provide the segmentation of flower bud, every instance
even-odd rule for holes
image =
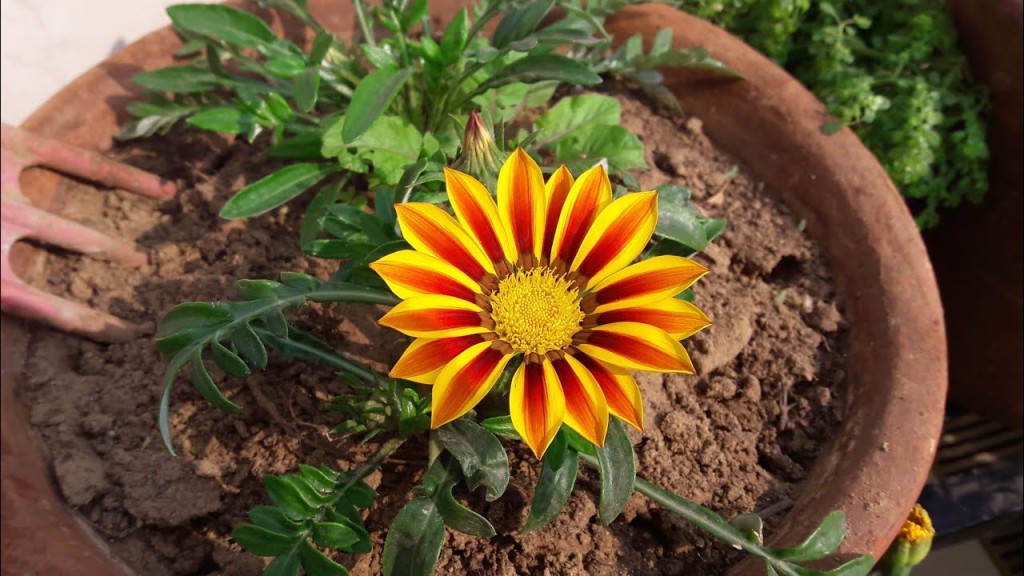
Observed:
[[[893,576],[903,576],[910,573],[911,568],[921,563],[929,553],[935,533],[931,520],[926,510],[916,503],[909,516],[903,525],[897,537],[884,555],[880,564],[885,569],[884,573]]]
[[[499,154],[494,139],[479,113],[475,111],[471,111],[467,121],[460,154],[452,167],[475,177],[489,189],[494,189],[497,177],[501,164],[498,158]]]

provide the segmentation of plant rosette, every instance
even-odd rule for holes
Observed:
[[[486,539],[496,533],[489,521],[454,498],[453,487],[483,488],[488,502],[501,497],[510,482],[507,448],[498,437],[524,441],[542,467],[524,530],[537,530],[556,517],[573,491],[580,461],[599,473],[599,519],[610,524],[636,491],[715,537],[764,561],[769,574],[866,574],[874,562],[863,554],[822,573],[803,566],[839,550],[846,529],[843,511],[832,512],[796,546],[766,546],[759,518],[748,514],[730,520],[642,479],[623,423],[642,428],[644,399],[630,371],[695,372],[681,341],[710,324],[687,289],[708,270],[687,258],[720,234],[726,223],[706,217],[673,187],[634,193],[639,138],[619,125],[620,108],[613,98],[575,93],[546,108],[545,103],[558,86],[593,86],[603,75],[627,81],[670,107],[675,101],[657,69],[671,66],[704,70],[735,82],[736,74],[697,48],[675,48],[671,29],[645,41],[637,34],[615,49],[603,21],[619,4],[559,2],[550,1],[488,2],[457,12],[448,27],[434,34],[424,0],[353,6],[361,38],[349,45],[325,30],[301,2],[266,2],[306,24],[314,38],[307,50],[278,37],[263,21],[239,9],[212,5],[179,5],[168,10],[185,43],[179,54],[189,62],[136,76],[151,98],[132,105],[123,138],[159,135],[181,121],[202,129],[270,140],[267,153],[287,165],[241,190],[224,205],[220,215],[233,220],[266,213],[312,190],[297,240],[306,255],[339,260],[339,270],[328,280],[284,272],[279,280],[242,280],[236,301],[182,303],[169,311],[159,323],[157,344],[169,363],[159,410],[160,431],[172,451],[169,417],[172,386],[183,370],[206,400],[229,413],[241,409],[220,390],[205,364],[210,360],[229,376],[243,378],[268,364],[268,348],[287,356],[325,363],[346,374],[352,390],[331,403],[347,420],[338,431],[387,438],[362,466],[345,472],[302,464],[296,474],[267,475],[263,480],[272,505],[254,507],[234,533],[235,542],[257,555],[270,557],[265,574],[346,574],[334,552],[367,553],[371,544],[362,513],[378,496],[364,481],[411,436],[429,435],[422,479],[392,523],[381,554],[384,574],[432,574],[444,542],[446,527]],[[311,301],[394,305],[380,323],[415,338],[387,376],[376,373],[289,324],[282,311]],[[507,413],[479,420],[474,410],[488,393],[507,399]],[[533,107],[533,120],[513,135],[507,127]]]

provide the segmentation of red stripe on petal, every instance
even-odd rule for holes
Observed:
[[[637,234],[645,222],[645,218],[651,211],[651,205],[645,202],[636,202],[631,206],[613,223],[609,227],[599,239],[580,264],[578,270],[584,277],[591,278],[600,271],[610,262],[614,259],[631,238]]]
[[[505,356],[501,352],[493,348],[487,348],[460,370],[451,378],[451,382],[447,389],[448,393],[442,400],[444,406],[452,409],[451,411],[460,410],[465,404],[471,400],[480,387],[488,384],[488,377]]]
[[[665,270],[660,270],[625,278],[617,282],[600,288],[594,295],[599,306],[628,298],[665,289],[666,287],[685,283],[695,276],[691,269],[681,268],[672,268]]]
[[[563,359],[552,363],[565,397],[566,407],[566,413],[572,415],[582,429],[592,431],[600,431],[601,426],[599,418],[579,377],[566,360]],[[599,439],[603,445],[603,434],[602,434]]]
[[[625,415],[635,415],[635,409],[630,399],[624,392],[612,373],[599,361],[585,354],[580,353],[574,356],[594,377],[602,390],[610,410],[618,414]],[[633,422],[634,426],[638,424]]]
[[[560,259],[568,264],[572,263],[599,210],[603,194],[603,187],[611,187],[607,184],[608,178],[604,171],[603,167],[598,167],[595,171],[586,173],[581,178],[577,185],[581,187],[576,200],[570,208],[562,241],[557,254],[552,256],[552,260]]]
[[[484,341],[480,335],[474,334],[465,336],[438,339],[428,342],[403,356],[392,370],[391,376],[398,377],[414,376],[429,373],[439,369],[469,347]]]
[[[452,237],[441,227],[435,224],[432,220],[413,210],[407,210],[404,215],[404,225],[409,227],[436,255],[454,266],[469,276],[472,280],[479,280],[485,276],[486,271],[466,247]]]
[[[464,224],[473,234],[480,244],[488,258],[495,263],[503,261],[505,257],[501,244],[494,229],[495,223],[490,220],[483,208],[476,202],[468,191],[455,190],[451,189],[455,187],[465,188],[466,184],[462,182],[463,174],[453,170],[446,169],[445,173],[449,186],[449,199],[454,194],[458,194],[460,215]]]
[[[405,285],[427,294],[438,294],[452,296],[466,301],[475,302],[476,293],[468,287],[441,273],[428,269],[403,265],[384,263],[377,262],[374,268],[379,273],[386,276],[391,280],[399,284]]]
[[[399,330],[422,332],[428,331],[433,332],[481,325],[481,318],[479,313],[471,310],[449,309],[430,309],[428,310],[417,310],[396,314],[392,314],[388,320],[390,326]]]
[[[557,226],[565,201],[573,184],[573,177],[567,168],[563,165],[551,176],[547,184],[547,188],[549,197],[547,206],[544,238],[541,255],[546,256],[550,255]]]
[[[547,422],[548,412],[546,387],[543,365],[539,363],[527,363],[524,367],[524,380],[525,390],[524,407],[526,424],[530,429],[529,434],[531,438],[540,439],[545,437],[547,430]]]
[[[609,324],[619,322],[633,322],[651,325],[662,329],[671,334],[688,333],[696,332],[709,325],[709,322],[702,318],[681,315],[672,311],[649,307],[637,308],[627,308],[600,313],[598,317],[599,325]]]
[[[678,370],[681,364],[678,359],[643,340],[624,334],[601,330],[597,330],[591,333],[586,343],[609,351],[644,365],[657,369],[667,371]]]

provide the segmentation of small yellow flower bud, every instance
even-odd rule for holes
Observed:
[[[909,516],[902,527],[898,535],[882,559],[880,565],[884,568],[884,573],[890,576],[904,576],[910,573],[911,568],[921,563],[929,553],[935,533],[931,520],[926,510],[916,503]]]

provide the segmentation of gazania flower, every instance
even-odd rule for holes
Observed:
[[[432,385],[432,427],[437,428],[467,413],[487,394],[513,356],[523,356],[510,384],[510,415],[516,429],[538,458],[542,456],[563,422],[596,445],[603,446],[610,414],[640,429],[644,418],[639,388],[629,370],[694,373],[693,365],[679,341],[711,324],[706,315],[689,302],[674,298],[708,271],[684,257],[660,256],[632,264],[645,248],[655,228],[658,213],[656,192],[631,193],[613,201],[610,182],[603,166],[595,166],[575,179],[563,165],[545,183],[539,166],[520,148],[502,166],[497,181],[497,203],[474,177],[446,168],[447,193],[456,217],[429,203],[408,203],[396,205],[401,232],[414,250],[398,251],[382,258],[371,266],[403,301],[386,314],[379,322],[415,338],[389,375]]]

